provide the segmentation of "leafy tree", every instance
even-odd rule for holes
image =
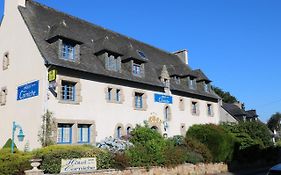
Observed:
[[[280,123],[281,119],[281,113],[277,112],[278,113],[273,114],[269,120],[268,120],[267,124],[268,128],[272,131],[277,130],[275,131],[280,131],[281,127]]]
[[[217,95],[221,97],[223,101],[223,102],[227,103],[231,103],[238,102],[237,98],[230,94],[230,92],[227,92],[221,89],[222,88],[214,87],[213,89]]]
[[[41,130],[38,135],[40,141],[43,148],[44,147],[49,146],[54,144],[53,138],[52,137],[52,133],[54,125],[53,118],[53,113],[47,110],[47,111],[42,117],[42,121]]]

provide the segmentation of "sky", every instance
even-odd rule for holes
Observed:
[[[188,49],[189,53],[189,64],[193,69],[198,68],[202,69],[208,77],[212,80],[214,85],[230,92],[241,101],[245,103],[247,109],[256,109],[262,121],[266,122],[271,115],[277,112],[281,112],[281,4],[281,0],[172,0],[118,0],[55,0],[37,0],[37,1],[61,11],[86,20],[90,22],[131,37],[162,49],[171,52],[183,49]],[[4,0],[0,0],[0,14],[3,14],[3,4]]]

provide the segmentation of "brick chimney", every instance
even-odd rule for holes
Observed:
[[[185,50],[180,50],[173,53],[174,54],[178,56],[182,62],[188,65],[188,50],[184,49]]]

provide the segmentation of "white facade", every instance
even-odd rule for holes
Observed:
[[[78,138],[77,124],[86,124],[91,125],[90,143],[94,143],[103,139],[109,136],[116,136],[116,129],[122,126],[122,135],[126,134],[126,130],[128,126],[133,127],[137,124],[141,124],[145,121],[149,121],[150,126],[157,126],[160,132],[169,136],[184,134],[187,129],[194,124],[200,124],[211,123],[218,124],[220,119],[220,106],[218,102],[212,102],[173,95],[172,94],[173,104],[165,104],[154,101],[154,95],[164,93],[151,90],[143,89],[121,85],[117,83],[113,84],[95,81],[79,77],[75,77],[62,75],[58,75],[56,81],[59,85],[61,80],[71,80],[73,79],[79,83],[79,97],[80,103],[66,103],[60,100],[60,86],[56,88],[57,97],[54,96],[52,92],[48,90],[48,68],[44,65],[44,61],[28,29],[17,8],[18,5],[24,5],[24,1],[15,1],[7,0],[5,6],[5,14],[0,29],[0,54],[4,56],[0,61],[0,88],[6,88],[6,103],[0,106],[0,146],[4,145],[8,138],[11,138],[13,121],[21,125],[26,136],[24,143],[18,143],[17,139],[15,143],[21,150],[28,144],[31,149],[39,147],[38,136],[42,121],[42,115],[48,110],[54,113],[54,118],[57,123],[70,123],[72,127],[71,143],[77,144]],[[39,95],[34,97],[23,100],[17,100],[17,89],[19,86],[39,80]],[[107,87],[121,89],[122,99],[120,103],[115,103],[109,102],[106,98]],[[140,92],[144,94],[145,109],[141,110],[134,109],[134,92]],[[168,128],[165,132],[163,123],[165,114],[165,107],[169,106]],[[3,70],[3,58],[8,52],[9,64],[7,69]],[[197,114],[192,114],[192,102],[197,102]],[[212,114],[208,115],[207,104],[211,105]],[[57,135],[57,130],[54,130],[54,139]]]

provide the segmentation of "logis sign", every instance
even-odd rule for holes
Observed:
[[[62,159],[61,164],[61,173],[77,173],[88,172],[92,172],[96,170],[97,170],[97,165],[96,158],[82,158],[80,159]]]
[[[34,97],[39,95],[39,80],[36,81],[22,85],[17,88],[17,99],[18,101]]]

